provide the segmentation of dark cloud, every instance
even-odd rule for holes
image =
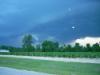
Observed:
[[[16,45],[20,42],[18,42],[23,35],[28,33],[32,33],[34,35],[39,35],[37,36],[39,40],[39,41],[50,38],[51,40],[51,38],[61,42],[68,42],[75,39],[80,37],[91,36],[100,36],[100,21],[99,23],[100,17],[100,8],[99,10],[100,4],[100,0],[28,0],[0,0],[0,44],[12,44]],[[75,30],[72,29],[72,26],[75,26]]]

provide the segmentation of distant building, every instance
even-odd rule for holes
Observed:
[[[9,50],[1,49],[0,48],[0,52],[9,53],[10,51]]]

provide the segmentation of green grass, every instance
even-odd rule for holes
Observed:
[[[43,72],[52,74],[61,75],[100,75],[100,64],[95,64],[81,63],[72,63],[60,62],[52,61],[40,60],[26,59],[18,58],[14,58],[0,57],[0,66],[6,67],[10,67],[20,69],[22,69],[34,71]]]
[[[20,55],[33,56],[44,56],[57,57],[68,57],[75,58],[79,57],[80,58],[85,58],[83,57],[88,58],[100,58],[100,52],[15,52],[11,53],[0,53],[0,54],[4,54],[9,55],[9,54],[12,55]]]

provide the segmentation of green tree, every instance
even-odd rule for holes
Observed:
[[[57,51],[59,47],[59,43],[57,42],[49,41],[47,40],[42,43],[42,48],[43,52],[52,52]]]
[[[54,49],[57,53],[59,50],[59,43],[58,42],[54,42],[53,45],[54,45]]]
[[[92,51],[96,52],[100,52],[100,47],[98,43],[94,44],[92,47]]]
[[[70,45],[65,45],[64,48],[64,52],[72,52],[73,50],[72,46],[69,44]]]
[[[23,47],[24,51],[31,52],[35,49],[34,48],[32,45],[33,41],[32,35],[30,34],[26,35],[25,35],[22,41],[23,43]]]
[[[75,43],[75,46],[73,48],[74,50],[72,51],[81,52],[83,49],[82,45],[81,47],[79,43]]]
[[[86,45],[85,51],[92,51],[92,48],[90,44],[89,43],[87,44]]]
[[[41,45],[39,44],[37,44],[35,50],[37,52],[42,52],[41,47]]]

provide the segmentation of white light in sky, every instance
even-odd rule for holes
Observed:
[[[76,27],[74,26],[72,26],[73,31]]]

